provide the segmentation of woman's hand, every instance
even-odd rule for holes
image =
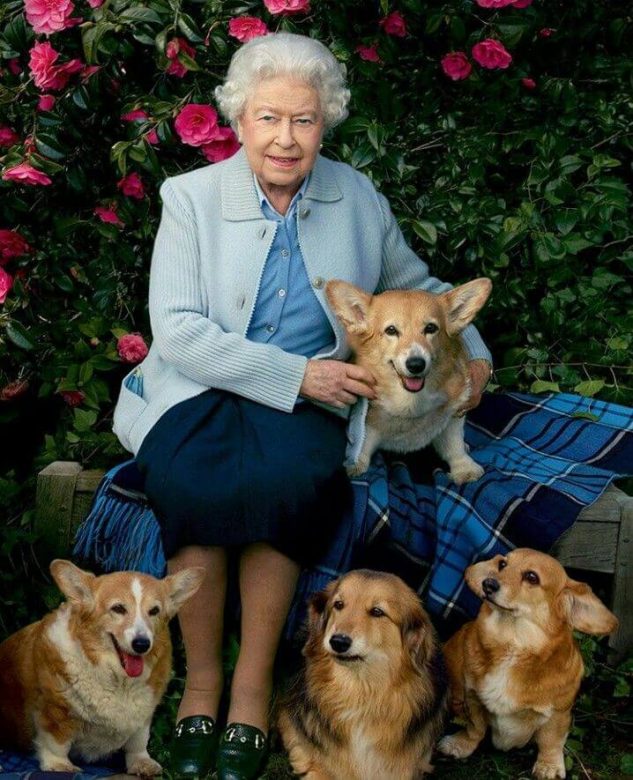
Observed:
[[[354,404],[360,395],[371,399],[377,398],[374,390],[375,380],[372,374],[366,369],[356,365],[336,360],[312,360],[308,360],[300,392],[301,396],[328,404],[340,408]]]
[[[484,390],[490,381],[492,373],[492,369],[491,365],[487,360],[481,359],[470,360],[468,364],[471,386],[471,392],[468,401],[457,411],[456,416],[461,417],[465,415],[468,410],[475,408],[479,405]]]

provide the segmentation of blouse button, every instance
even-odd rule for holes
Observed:
[[[323,278],[319,276],[319,277],[314,278],[313,282],[312,283],[314,288],[319,289],[323,287],[325,282]]]

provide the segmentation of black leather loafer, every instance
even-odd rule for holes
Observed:
[[[254,780],[259,777],[263,771],[268,754],[268,740],[262,731],[251,725],[236,723],[230,723],[221,735],[217,759],[217,780]]]
[[[215,766],[218,744],[218,730],[214,720],[206,716],[191,716],[182,719],[178,722],[172,742],[170,754],[170,770],[176,778],[188,778],[201,780],[211,773]]]

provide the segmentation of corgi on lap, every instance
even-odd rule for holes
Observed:
[[[376,379],[376,399],[369,402],[365,439],[358,462],[347,469],[350,476],[358,476],[368,469],[373,453],[379,448],[402,453],[416,451],[432,443],[437,452],[448,464],[451,478],[459,485],[482,477],[483,469],[468,455],[464,441],[464,418],[454,416],[468,399],[470,392],[468,359],[460,334],[486,302],[492,287],[490,279],[480,278],[440,294],[417,290],[391,290],[373,296],[346,282],[336,279],[327,283],[326,292],[330,306],[345,328],[356,363],[368,369]]]
[[[79,772],[69,756],[92,763],[123,748],[128,774],[153,776],[161,773],[161,766],[148,755],[147,748],[152,716],[166,688],[171,673],[171,645],[168,622],[200,586],[205,572],[200,568],[185,569],[161,580],[137,572],[118,572],[97,577],[63,560],[54,560],[50,567],[52,576],[68,600],[47,616],[13,634],[0,645],[0,745],[25,752],[35,748],[42,772]]]

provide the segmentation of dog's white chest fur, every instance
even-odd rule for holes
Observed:
[[[124,677],[115,668],[108,665],[93,665],[86,656],[80,644],[71,635],[69,629],[69,610],[60,609],[57,618],[48,630],[48,636],[55,646],[64,662],[71,683],[63,693],[73,716],[82,722],[82,727],[72,746],[73,751],[88,760],[94,760],[114,752],[124,745],[132,735],[151,719],[158,697],[147,683],[149,669],[145,669],[142,675],[137,678]]]
[[[380,447],[397,452],[411,452],[425,447],[445,429],[459,403],[449,405],[446,394],[441,391],[430,391],[425,388],[416,395],[401,389],[389,396],[371,404],[367,419],[367,425],[376,430],[380,439]]]
[[[508,693],[510,672],[515,662],[513,656],[508,656],[485,676],[480,684],[478,691],[480,697],[486,708],[491,713],[498,714],[508,714],[516,711],[517,705]]]

